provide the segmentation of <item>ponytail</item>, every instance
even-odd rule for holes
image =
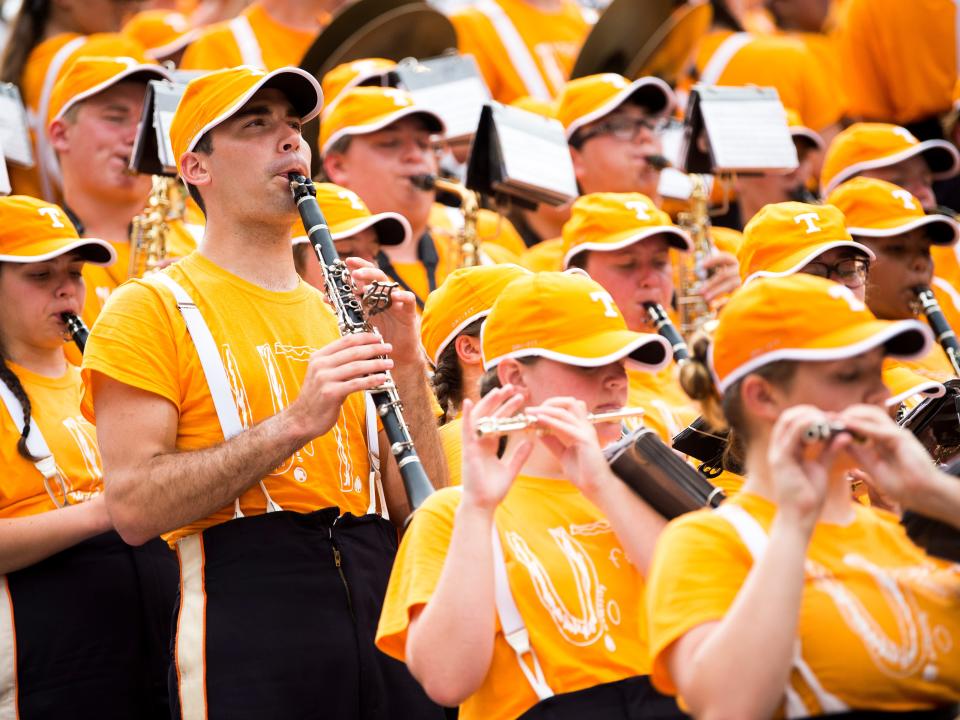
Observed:
[[[463,373],[461,367],[454,337],[446,346],[440,354],[431,381],[432,387],[438,403],[443,411],[440,421],[441,425],[449,421],[459,409],[464,399],[463,388]],[[467,325],[456,337],[464,336],[479,337],[483,317]]]
[[[722,405],[721,398],[708,364],[708,355],[711,339],[706,333],[698,333],[690,341],[690,358],[680,366],[680,384],[688,396],[699,403],[703,417],[714,430],[725,430],[728,426]]]
[[[0,64],[0,82],[9,82],[20,86],[29,55],[42,40],[50,13],[52,0],[24,0],[20,10],[12,22]]]
[[[27,440],[30,431],[31,409],[31,403],[21,383],[19,378],[7,364],[6,359],[0,356],[0,379],[13,394],[22,407],[23,413],[23,429],[17,444],[17,450],[20,455],[31,462],[35,462],[40,459],[32,455],[27,448]]]

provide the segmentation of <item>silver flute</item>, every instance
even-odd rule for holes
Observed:
[[[485,417],[477,420],[475,430],[477,437],[485,437],[493,435],[500,436],[523,431],[533,426],[538,422],[538,418],[532,415],[521,413],[510,417]],[[632,407],[609,412],[592,414],[587,416],[587,420],[593,424],[602,423],[625,419],[643,417],[644,409],[637,407]]]

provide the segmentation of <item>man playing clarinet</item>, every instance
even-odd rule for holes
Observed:
[[[108,509],[123,539],[136,545],[160,533],[178,552],[182,577],[171,670],[171,702],[180,718],[335,718],[442,717],[401,665],[376,652],[372,638],[398,538],[384,510],[399,524],[410,512],[395,462],[383,459],[389,446],[363,392],[381,385],[391,372],[423,465],[436,486],[445,485],[446,475],[417,338],[413,295],[394,291],[392,308],[376,317],[376,332],[339,337],[337,319],[319,291],[299,279],[289,247],[296,214],[288,175],[309,175],[310,155],[300,125],[320,113],[321,95],[316,79],[292,67],[268,73],[245,67],[218,71],[190,82],[172,122],[170,134],[181,177],[206,214],[206,234],[197,252],[157,274],[126,285],[112,296],[89,339],[84,360],[84,413],[101,428]],[[353,279],[361,289],[386,277],[370,264],[352,259]]]

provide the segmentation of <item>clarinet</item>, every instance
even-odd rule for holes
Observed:
[[[644,306],[653,325],[657,332],[669,342],[672,348],[674,360],[679,364],[689,359],[689,350],[684,340],[661,305],[653,302],[645,302]]]
[[[82,355],[90,332],[79,317],[73,313],[65,312],[61,314],[61,319],[66,323],[68,332],[69,332],[73,341],[77,345]]]
[[[324,217],[316,199],[316,190],[312,181],[301,175],[293,173],[289,175],[291,191],[310,241],[319,259],[324,277],[327,294],[337,316],[341,335],[373,331],[360,300],[355,296],[355,286],[346,265],[339,257]],[[387,382],[369,391],[390,443],[390,450],[398,465],[411,508],[415,511],[434,490],[417,454],[407,425],[402,414],[402,405],[396,388],[387,370]],[[384,309],[388,303],[388,296],[376,298]]]
[[[918,286],[913,289],[930,326],[942,348],[946,354],[955,374],[960,378],[960,344],[954,332],[948,323],[931,289],[926,286]]]

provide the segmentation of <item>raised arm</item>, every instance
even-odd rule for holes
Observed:
[[[463,411],[463,498],[456,514],[449,548],[437,586],[430,600],[409,622],[405,655],[408,667],[433,701],[446,706],[457,706],[481,686],[492,661],[496,622],[492,538],[494,513],[532,449],[529,440],[509,450],[503,460],[496,457],[497,438],[476,439],[472,419],[481,416],[513,414],[522,407],[523,399],[507,386],[491,392],[474,406],[466,400]]]
[[[130,544],[141,544],[162,533],[207,516],[229,504],[313,438],[326,433],[337,420],[341,404],[349,393],[366,390],[385,381],[383,371],[392,367],[392,361],[377,358],[393,349],[372,334],[360,334],[334,341],[311,356],[299,396],[286,409],[226,441],[202,450],[179,453],[176,449],[178,410],[169,400],[125,384],[96,371],[92,375],[94,404],[104,472],[108,510],[118,532]]]

